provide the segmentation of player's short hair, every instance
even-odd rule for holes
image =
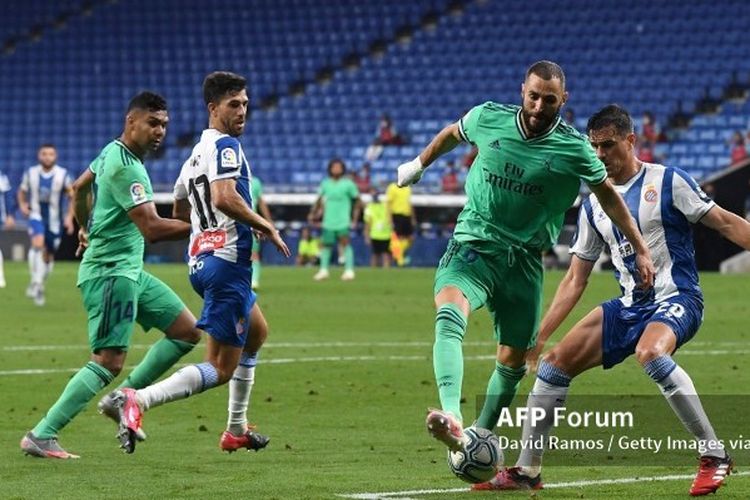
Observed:
[[[142,110],[151,112],[160,111],[167,111],[167,103],[164,97],[156,93],[149,91],[142,91],[133,97],[129,102],[127,110],[128,113],[133,110]]]
[[[52,143],[44,143],[39,146],[38,151],[48,148],[55,149],[56,151],[56,146]]]
[[[343,171],[342,174],[346,174],[347,168],[345,162],[340,158],[335,157],[337,158],[332,158],[328,163],[327,168],[327,172],[330,177],[333,165],[337,163],[341,163]]]
[[[625,136],[634,132],[634,125],[631,116],[625,108],[617,104],[609,104],[598,111],[589,118],[587,125],[587,134],[594,130],[600,130],[609,126],[613,126],[619,136]]]
[[[565,75],[563,70],[557,63],[547,60],[540,60],[531,65],[527,70],[526,75],[527,80],[531,74],[533,74],[545,80],[549,80],[556,78],[560,80],[563,90],[565,87]]]
[[[206,105],[213,103],[217,104],[225,95],[237,93],[247,88],[247,82],[245,78],[235,73],[224,71],[215,71],[206,76],[203,82],[203,95]]]

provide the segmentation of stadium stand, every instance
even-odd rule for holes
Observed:
[[[406,146],[388,147],[373,165],[373,182],[384,183],[400,160],[411,159],[436,131],[474,105],[488,99],[517,102],[521,75],[531,61],[545,57],[560,62],[567,72],[571,97],[568,106],[575,109],[579,128],[593,111],[611,100],[626,105],[635,117],[650,109],[663,124],[679,109],[692,115],[705,95],[720,99],[735,73],[740,82],[750,82],[750,58],[741,48],[750,29],[750,3],[740,0],[710,2],[701,0],[652,2],[648,0],[588,2],[584,0],[510,2],[489,0],[458,3],[441,0],[358,2],[351,0],[256,0],[249,9],[228,0],[205,2],[175,0],[102,2],[44,2],[32,0],[3,18],[0,36],[10,39],[45,23],[48,27],[0,57],[0,125],[6,132],[0,146],[0,163],[16,185],[24,168],[33,163],[37,144],[48,141],[58,144],[61,163],[77,171],[84,168],[104,143],[120,131],[123,105],[138,89],[150,88],[166,94],[172,109],[169,137],[161,156],[149,162],[155,185],[168,189],[188,151],[186,147],[203,127],[205,117],[199,89],[203,75],[215,69],[231,69],[250,77],[254,113],[244,141],[256,173],[276,192],[311,192],[323,176],[325,163],[333,156],[343,157],[352,168],[359,168],[381,113],[387,112],[410,141]],[[695,116],[688,131],[670,133],[671,143],[658,145],[658,152],[699,179],[728,163],[727,135],[747,127],[750,105],[723,105],[714,116]],[[419,188],[428,192],[439,192],[441,169],[433,169]],[[457,159],[464,151],[459,150],[444,160]]]

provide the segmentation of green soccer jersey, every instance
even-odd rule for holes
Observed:
[[[151,183],[142,161],[119,140],[115,140],[107,145],[89,167],[95,177],[93,189],[94,195],[94,202],[88,226],[89,230],[89,246],[84,255],[78,272],[78,285],[90,279],[105,276],[122,276],[137,281],[143,267],[144,239],[138,228],[128,215],[128,211],[141,204],[152,201],[153,196]]]
[[[350,178],[346,177],[339,178],[338,180],[328,177],[321,182],[318,192],[318,195],[323,197],[324,210],[323,215],[322,226],[327,229],[339,230],[348,228],[351,223],[351,214],[353,201],[359,197],[359,191],[356,185]]]
[[[521,107],[488,102],[470,110],[459,122],[459,130],[464,140],[477,146],[479,152],[471,167],[465,183],[467,202],[458,219],[454,234],[456,240],[470,244],[480,251],[490,253],[510,243],[540,250],[551,247],[557,240],[563,223],[565,211],[574,203],[582,180],[592,186],[605,182],[607,174],[604,165],[597,157],[587,138],[558,118],[547,132],[531,138],[526,137],[521,125]]]
[[[262,183],[259,178],[253,176],[251,183],[251,191],[252,207],[251,207],[254,212],[257,212],[258,201],[261,197],[263,192],[263,187]]]

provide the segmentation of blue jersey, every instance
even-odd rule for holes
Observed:
[[[253,237],[251,227],[224,214],[212,203],[210,195],[210,184],[216,180],[235,179],[237,192],[246,203],[248,208],[252,207],[251,175],[248,163],[238,139],[213,129],[206,129],[182,168],[174,187],[175,200],[188,199],[191,205],[191,230],[189,253],[191,266],[199,256],[210,254],[230,262],[250,266]]]
[[[597,261],[605,245],[609,246],[622,294],[621,300],[624,306],[661,302],[680,294],[689,294],[702,300],[695,260],[691,224],[699,221],[715,204],[689,175],[680,169],[644,163],[642,168],[628,183],[614,187],[622,196],[631,214],[634,218],[649,248],[656,271],[654,290],[644,291],[637,288],[635,258],[635,253],[632,246],[604,212],[594,193],[582,203],[579,215],[577,232],[570,252],[585,260]]]
[[[13,207],[10,182],[7,176],[0,170],[0,229],[9,215],[12,215],[13,211]]]
[[[60,233],[62,225],[63,213],[63,199],[72,187],[72,180],[65,168],[55,165],[50,170],[45,171],[40,164],[29,168],[24,174],[20,188],[25,192],[30,208],[30,220],[40,221],[53,233]]]

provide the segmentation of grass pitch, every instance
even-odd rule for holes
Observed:
[[[319,499],[359,493],[361,498],[494,498],[497,494],[473,494],[459,489],[466,486],[451,475],[445,463],[445,453],[424,431],[425,408],[436,405],[437,394],[432,373],[431,346],[433,336],[432,269],[359,270],[355,282],[339,282],[337,268],[328,282],[313,283],[311,269],[265,267],[259,301],[272,328],[257,371],[250,411],[252,421],[273,439],[264,452],[223,454],[217,445],[226,420],[226,387],[149,411],[143,422],[150,438],[130,456],[118,450],[113,424],[95,412],[95,401],[60,434],[61,445],[83,457],[76,461],[43,460],[22,456],[17,444],[59,395],[70,375],[87,361],[85,316],[75,284],[76,264],[59,262],[48,284],[47,305],[38,309],[23,294],[28,279],[25,265],[6,263],[8,287],[0,291],[0,395],[0,498],[202,498]],[[747,276],[702,275],[707,307],[704,324],[697,336],[675,359],[691,374],[700,394],[750,395],[750,331]],[[585,481],[534,493],[537,498],[685,498],[691,479],[618,483],[605,480],[695,474],[695,454],[684,452],[682,460],[657,467],[593,465],[572,467],[549,460],[542,476],[548,485]],[[478,311],[471,317],[465,345],[466,420],[474,418],[473,396],[482,392],[493,366],[494,344],[487,312]],[[659,394],[653,383],[631,358],[610,372],[590,371],[574,381],[570,394]],[[558,339],[586,311],[618,291],[612,276],[595,274],[581,304],[552,340]],[[189,286],[184,265],[160,265],[148,269],[172,286],[197,315],[201,302]],[[730,478],[718,494],[726,498],[750,498],[750,478],[741,474]],[[136,330],[127,365],[134,366],[160,333]],[[750,435],[746,413],[732,415],[738,434]],[[545,289],[548,302],[562,274],[548,273]],[[183,361],[196,362],[202,358],[200,346]],[[526,395],[534,380],[527,376],[518,393]],[[504,497],[527,498],[529,493],[503,493]],[[511,464],[518,453],[506,452]]]

